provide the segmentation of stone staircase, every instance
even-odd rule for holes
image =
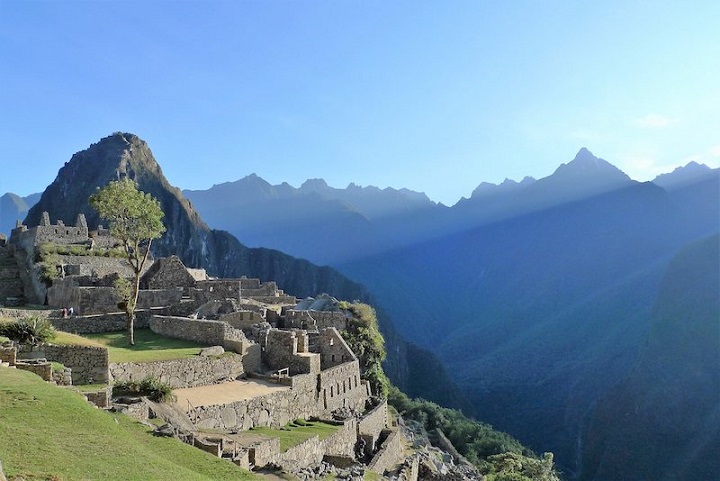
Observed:
[[[20,272],[16,261],[8,246],[0,246],[0,305],[9,306],[17,306],[25,304],[25,300],[22,281],[20,276]]]

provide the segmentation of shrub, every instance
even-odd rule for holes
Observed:
[[[133,395],[146,396],[151,400],[157,402],[164,402],[173,400],[171,387],[164,383],[153,377],[147,377],[139,383],[135,381],[119,382],[113,386],[113,395]]]
[[[8,338],[11,340],[24,344],[36,344],[50,340],[55,337],[55,332],[53,327],[49,320],[41,317],[34,316],[23,318],[19,320],[4,324],[0,324],[0,335]]]

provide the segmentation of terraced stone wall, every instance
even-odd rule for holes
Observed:
[[[115,382],[128,382],[132,381],[139,382],[146,378],[151,377],[157,379],[175,389],[215,384],[223,381],[237,379],[244,371],[242,360],[240,356],[232,354],[220,356],[216,358],[200,356],[192,358],[142,363],[113,363],[108,367]]]

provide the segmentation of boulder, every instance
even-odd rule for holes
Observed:
[[[208,347],[201,350],[200,352],[200,356],[210,357],[211,356],[220,356],[224,354],[225,352],[224,348],[221,346],[211,346],[213,347]]]

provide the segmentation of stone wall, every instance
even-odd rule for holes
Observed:
[[[312,330],[318,330],[333,327],[340,331],[347,329],[348,319],[344,312],[322,311],[292,310],[285,310],[285,317],[283,325],[286,328],[292,328]]]
[[[311,345],[314,345],[315,352],[321,353],[321,361],[322,369],[326,369],[335,366],[339,365],[352,360],[357,360],[356,356],[337,330],[334,328],[328,328],[320,331],[318,335],[312,335]]]
[[[20,345],[18,349],[18,358],[38,359],[43,358],[61,363],[72,370],[72,384],[107,383],[109,379],[108,372],[108,352],[106,348],[88,346],[41,344],[36,346]]]
[[[224,381],[237,379],[244,371],[241,357],[236,355],[224,355],[217,358],[200,356],[195,358],[181,359],[143,363],[110,363],[110,372],[115,382],[125,382],[134,381],[139,382],[148,377],[154,377],[174,389],[208,385]]]
[[[419,464],[420,458],[416,455],[409,458],[408,457],[398,473],[397,480],[400,481],[417,481],[419,474]]]
[[[88,401],[96,406],[100,408],[106,408],[110,407],[111,393],[111,388],[104,389],[92,392],[85,392],[84,394]]]
[[[33,373],[37,375],[46,381],[52,381],[52,365],[48,362],[34,362],[16,361],[15,367],[20,370],[28,371]]]
[[[382,475],[386,471],[392,469],[400,463],[404,458],[404,442],[402,434],[398,431],[391,431],[376,454],[368,465],[368,469]]]
[[[52,243],[65,245],[83,243],[89,240],[87,224],[83,215],[81,220],[78,216],[77,226],[66,226],[60,221],[56,224],[50,224],[49,218],[43,212],[43,218],[40,225],[32,228],[22,225],[12,230],[10,241],[12,244],[20,246],[29,251],[36,245],[43,243]]]
[[[97,255],[76,256],[70,255],[57,255],[58,260],[61,265],[81,266],[73,269],[80,269],[81,273],[90,275],[95,278],[102,278],[107,276],[111,276],[116,273],[124,277],[131,278],[134,274],[126,259],[122,257],[108,257]],[[148,261],[146,269],[150,267],[152,263]],[[66,275],[71,273],[66,271]]]
[[[0,308],[0,317],[11,319],[21,319],[27,317],[40,317],[47,318],[54,315],[60,315],[60,310],[54,310],[48,309],[44,310],[30,309]]]
[[[262,467],[274,462],[280,452],[280,443],[279,438],[265,438],[255,442],[246,449],[234,462],[243,468],[249,470],[255,467]]]
[[[184,265],[178,257],[173,255],[169,257],[159,259],[146,271],[141,280],[141,286],[145,289],[165,289],[178,287],[183,288],[195,287],[195,279],[187,270]]]
[[[257,279],[244,279],[216,279],[196,282],[196,288],[204,293],[208,300],[239,299],[241,297],[247,299],[253,299],[270,304],[286,303],[295,305],[296,299],[292,296],[287,296],[281,290],[277,289],[275,282],[262,283]]]
[[[224,343],[226,330],[230,328],[226,323],[220,321],[208,320],[196,320],[187,318],[167,316],[154,316],[150,321],[150,328],[153,332],[170,337],[192,341],[202,344],[209,345],[223,345]]]
[[[211,429],[231,430],[235,429],[246,430],[255,427],[266,427],[279,428],[298,418],[308,419],[312,417],[319,417],[324,414],[318,403],[316,392],[317,376],[306,374],[287,379],[293,386],[288,390],[222,405],[195,407],[194,414],[195,423],[198,428]]]
[[[66,332],[81,334],[108,332],[118,332],[127,330],[127,318],[125,312],[113,312],[115,313],[100,314],[84,316],[77,316],[65,318],[59,317],[54,317],[50,318],[51,322],[56,329]],[[165,312],[165,308],[159,308],[148,310],[136,310],[135,329],[144,329],[149,327],[150,318],[156,313],[161,313]]]
[[[372,441],[370,445],[374,446],[382,431],[387,428],[388,410],[387,405],[387,401],[383,400],[380,404],[364,415],[358,422],[358,434],[367,436]]]
[[[252,311],[239,311],[231,313],[219,315],[219,320],[229,324],[234,328],[243,330],[248,329],[254,324],[265,322],[265,318],[258,312]]]
[[[15,365],[16,359],[16,350],[15,346],[8,347],[6,346],[0,346],[0,363],[7,363],[11,366]]]
[[[92,286],[94,287],[79,286],[73,278],[57,279],[48,290],[47,295],[48,305],[57,308],[73,306],[77,314],[96,314],[117,311],[119,299],[115,287]],[[180,302],[182,295],[182,288],[170,288],[166,289],[140,290],[138,298],[138,308],[143,309],[174,305]]]
[[[339,427],[337,431],[327,438],[322,440],[315,436],[277,455],[275,462],[286,469],[294,470],[315,465],[321,462],[326,454],[333,456],[352,456],[354,447],[356,440],[356,424],[354,418],[341,423],[337,423]]]
[[[359,375],[359,365],[357,360],[355,360],[321,371],[319,375],[320,397],[323,403],[323,408],[329,411],[341,408],[350,408],[360,410],[364,409],[364,403],[368,396],[368,386],[366,382],[361,382]]]

